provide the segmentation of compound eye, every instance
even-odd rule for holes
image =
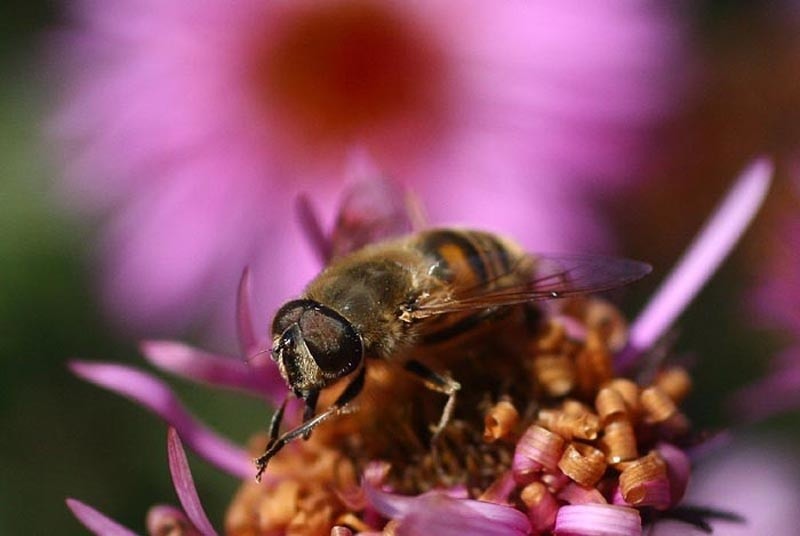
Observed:
[[[312,302],[308,300],[292,300],[282,306],[275,315],[272,326],[272,333],[274,338],[281,335],[293,324],[298,323],[307,309],[311,307]]]
[[[314,361],[327,378],[334,379],[344,376],[357,368],[363,357],[363,345],[361,337],[349,321],[334,310],[316,301],[305,299],[289,301],[276,314],[272,328],[274,337],[285,334],[287,329],[295,323],[299,328],[299,333]]]
[[[303,334],[303,338],[315,362],[326,376],[338,378],[347,374],[357,368],[363,356],[363,346],[361,338],[350,323],[343,317],[329,308],[322,306],[305,312],[300,321],[300,327]]]

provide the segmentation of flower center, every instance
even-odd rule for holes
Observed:
[[[441,92],[442,64],[440,52],[429,37],[419,29],[420,25],[391,5],[367,0],[341,0],[308,4],[292,8],[281,16],[258,55],[256,67],[258,92],[272,113],[283,117],[286,128],[301,136],[303,141],[349,143],[416,116],[428,122],[430,114],[435,113]]]

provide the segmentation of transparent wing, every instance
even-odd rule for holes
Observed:
[[[344,195],[340,205],[337,218],[331,237],[332,257],[339,257],[357,250],[369,244],[409,233],[412,229],[411,215],[406,200],[407,194],[400,185],[384,177],[377,177],[354,184]]]
[[[532,254],[510,267],[508,271],[486,284],[463,289],[457,289],[446,295],[432,296],[424,300],[413,313],[414,318],[424,318],[447,313],[559,298],[605,291],[629,284],[647,275],[652,269],[648,263],[622,258],[593,255],[548,255]]]
[[[352,185],[344,193],[339,206],[335,223],[330,233],[326,232],[309,197],[302,194],[297,198],[296,209],[300,224],[320,260],[324,264],[328,264],[332,258],[340,257],[357,250],[369,244],[408,233],[417,225],[419,210],[415,200],[401,186],[386,178],[378,176]]]

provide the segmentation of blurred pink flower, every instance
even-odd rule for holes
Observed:
[[[800,339],[800,311],[797,300],[800,289],[800,258],[800,213],[785,214],[778,224],[771,254],[760,267],[758,286],[754,295],[753,305],[757,316],[763,325],[779,329]],[[797,186],[797,201],[800,205],[800,177]]]
[[[228,297],[243,266],[253,266],[255,291],[266,315],[279,300],[297,291],[313,272],[312,256],[303,247],[289,207],[299,190],[326,201],[339,186],[346,158],[355,147],[370,153],[385,172],[431,200],[432,220],[464,222],[503,231],[538,249],[601,247],[604,233],[580,198],[589,188],[605,188],[634,174],[646,132],[674,96],[680,34],[673,15],[654,3],[567,1],[480,0],[411,2],[366,0],[236,1],[80,0],[69,5],[71,25],[53,40],[66,85],[63,105],[51,124],[63,159],[63,188],[72,203],[91,214],[110,216],[102,227],[102,277],[107,305],[127,328],[169,333],[215,310],[224,319],[233,309]]]
[[[698,464],[687,491],[686,503],[713,507],[721,511],[738,514],[744,522],[728,522],[720,520],[713,523],[714,535],[736,536],[742,535],[792,534],[800,524],[800,511],[796,508],[800,500],[799,476],[796,454],[779,448],[772,442],[738,441]],[[704,532],[676,521],[662,520],[653,527],[651,536],[688,536],[704,534]]]
[[[760,264],[757,283],[750,303],[751,313],[760,325],[777,332],[784,338],[785,347],[777,357],[771,361],[769,370],[764,377],[740,390],[731,399],[732,409],[735,415],[753,420],[760,420],[777,413],[800,408],[800,306],[800,215],[797,211],[800,206],[800,165],[795,163],[792,188],[795,196],[789,200],[790,208],[782,215],[769,241],[768,253]]]

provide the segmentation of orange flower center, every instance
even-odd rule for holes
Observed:
[[[303,141],[348,143],[416,117],[428,122],[436,112],[442,89],[442,64],[440,51],[415,22],[386,3],[363,0],[335,0],[295,6],[283,15],[257,58],[257,85],[270,110],[283,118],[286,128],[301,136]]]

